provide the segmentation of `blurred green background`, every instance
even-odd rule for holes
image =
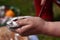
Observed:
[[[35,14],[34,5],[33,0],[0,0],[0,5],[6,5],[13,6],[19,9],[20,9],[21,15],[30,15],[34,16]],[[59,21],[60,19],[60,8],[55,4],[53,4],[54,17],[55,22],[56,21]],[[44,35],[46,36],[43,35],[41,35],[40,34],[39,39],[44,40],[60,40],[60,38],[59,38],[48,36]]]
[[[17,8],[19,8],[22,13],[21,15],[35,15],[31,13],[34,13],[34,6],[32,0],[0,0],[0,5],[4,5],[5,4],[6,5],[13,6]]]

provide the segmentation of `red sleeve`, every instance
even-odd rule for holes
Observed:
[[[34,4],[36,13],[36,16],[38,16],[41,8],[40,4],[41,2],[41,0],[34,0]]]
[[[48,4],[44,6],[46,6],[46,9],[43,10],[42,16],[40,16],[42,19],[49,20],[49,21],[53,20],[53,16],[52,7],[52,2],[51,1],[53,0],[50,0],[46,3]],[[37,15],[38,17],[41,11],[42,6],[39,4],[41,4],[41,0],[34,0],[35,9],[36,13],[36,17]]]
[[[54,4],[55,2],[60,8],[60,1],[58,0],[53,0]]]

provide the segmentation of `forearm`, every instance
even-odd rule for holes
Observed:
[[[46,0],[41,0],[41,6],[45,4]]]
[[[60,22],[46,22],[43,28],[42,33],[45,34],[53,36],[57,36],[60,37]]]

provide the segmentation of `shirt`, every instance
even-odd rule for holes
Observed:
[[[53,7],[52,9],[53,5],[53,1],[54,2],[57,4],[59,5],[60,4],[56,3],[56,1],[54,0],[46,0],[43,11],[42,8],[44,6],[41,6],[41,0],[34,0],[34,3],[36,12],[36,16],[39,16],[40,15],[40,17],[46,20],[51,21],[53,20]],[[42,9],[42,13],[41,15],[40,13]]]

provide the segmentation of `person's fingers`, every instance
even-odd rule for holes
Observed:
[[[15,30],[15,31],[21,35],[25,34],[23,33],[29,30],[30,28],[31,30],[31,25],[24,25],[26,26],[22,26],[22,27]]]
[[[19,20],[15,22],[19,25],[19,27],[26,25],[28,23],[24,20]]]
[[[32,22],[28,19],[21,19],[23,20],[19,20],[15,22],[20,26],[22,26],[30,24]]]

